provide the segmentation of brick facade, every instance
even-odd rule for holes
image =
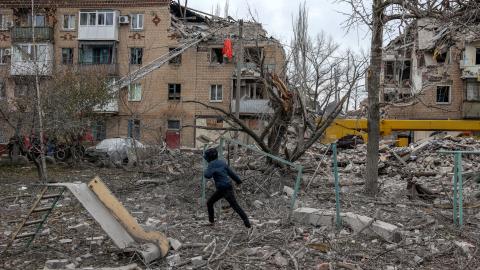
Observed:
[[[183,102],[189,100],[197,100],[214,106],[218,106],[228,111],[230,106],[235,63],[216,64],[210,63],[211,47],[219,48],[223,47],[223,38],[236,33],[238,27],[230,27],[217,40],[203,43],[189,49],[182,54],[180,64],[167,64],[149,74],[144,78],[138,81],[142,88],[142,94],[141,101],[127,101],[125,88],[120,92],[118,113],[108,115],[106,123],[107,137],[128,136],[128,120],[137,119],[141,122],[141,139],[148,143],[156,142],[164,138],[168,120],[180,120],[182,126],[187,125],[195,125],[195,118],[218,114],[214,111],[206,109],[200,105]],[[116,77],[122,77],[140,66],[130,64],[130,48],[143,48],[143,66],[162,55],[168,53],[169,49],[179,45],[171,26],[170,1],[155,1],[151,0],[137,1],[118,0],[114,1],[89,0],[85,1],[35,1],[40,7],[52,5],[56,8],[50,9],[51,14],[48,18],[48,24],[54,28],[54,69],[69,67],[62,64],[62,48],[73,48],[73,66],[78,65],[80,45],[78,38],[79,21],[78,16],[82,8],[119,10],[120,15],[128,15],[134,13],[144,14],[144,25],[142,31],[134,31],[128,24],[119,26],[117,49],[116,53],[118,70]],[[285,60],[284,52],[280,45],[272,40],[265,40],[260,42],[260,46],[264,48],[266,64],[274,65],[279,73],[283,67]],[[180,131],[181,146],[193,146],[195,130],[191,127],[186,127]],[[181,84],[181,101],[168,101],[168,84]],[[23,7],[23,1],[3,1],[0,5],[0,14],[12,14],[13,7]],[[210,85],[222,85],[223,93],[223,98],[221,102],[210,102]],[[74,30],[64,30],[62,26],[63,15],[70,14],[76,16],[76,26]],[[10,36],[10,31],[0,31],[0,47],[12,47],[11,39],[7,38],[2,40],[2,35]],[[9,82],[9,90],[12,94],[15,86],[11,79],[6,74],[5,79]],[[0,66],[0,72],[8,73],[9,65]],[[246,47],[255,46],[253,42],[246,41]]]

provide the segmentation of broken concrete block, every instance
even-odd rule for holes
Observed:
[[[176,239],[172,238],[168,238],[170,245],[173,250],[177,250],[181,248],[182,245],[181,242]]]
[[[388,223],[378,220],[376,220],[367,228],[362,231],[363,234],[369,235],[376,236],[377,234],[386,239],[397,243],[402,240],[402,235],[398,227],[392,224]],[[368,224],[372,222],[372,218],[364,216],[349,212],[342,214],[342,218],[343,222],[347,224],[356,232],[361,230]]]
[[[204,261],[202,256],[198,256],[196,257],[191,258],[191,261],[193,265],[197,267],[202,265],[206,262]]]
[[[256,208],[260,208],[264,205],[263,202],[259,201],[260,200],[255,200],[253,203],[253,204]]]
[[[277,252],[274,258],[275,263],[277,266],[284,267],[288,265],[288,260],[284,257],[282,256],[280,252]]]
[[[469,259],[472,255],[472,251],[475,247],[475,246],[467,242],[459,241],[454,241],[454,243],[461,251],[463,255],[469,257]]]
[[[47,260],[45,263],[45,268],[43,269],[58,269],[65,268],[69,263],[70,262],[66,259],[57,259],[53,260]]]
[[[287,186],[284,186],[283,191],[283,192],[289,196],[290,197],[292,197],[294,193],[294,190],[291,188]]]
[[[58,241],[62,244],[70,243],[74,240],[70,239],[61,239]]]
[[[293,219],[298,222],[304,224],[318,226],[322,226],[333,227],[334,221],[334,212],[329,210],[325,210],[303,207],[305,208],[298,208],[294,210],[293,215]]]
[[[171,255],[167,257],[166,258],[167,264],[170,266],[174,266],[180,263],[181,259],[179,254],[173,254],[175,255]]]

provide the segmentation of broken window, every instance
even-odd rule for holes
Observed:
[[[10,48],[0,48],[0,65],[7,64],[8,64],[10,57]]]
[[[466,90],[466,97],[467,101],[480,101],[480,83],[472,80],[471,81],[467,81]]]
[[[106,124],[104,120],[100,120],[95,122],[94,123],[92,126],[92,135],[94,139],[94,140],[99,141],[106,139]]]
[[[210,94],[210,101],[213,102],[221,102],[223,99],[223,94],[222,85],[211,85]]]
[[[181,98],[181,84],[169,84],[168,87],[168,100],[180,100]]]
[[[223,55],[222,48],[213,48],[211,49],[210,58],[210,62],[213,63],[220,64],[224,63],[224,59]]]
[[[167,129],[172,130],[180,130],[180,120],[168,120],[167,123]]]
[[[397,83],[401,81],[405,81],[410,79],[411,68],[411,64],[410,60],[407,60],[403,61],[385,61],[384,64],[384,77],[385,83]]]
[[[6,98],[6,89],[5,82],[2,80],[0,80],[0,99],[2,99]]]
[[[142,85],[139,83],[133,83],[129,85],[128,90],[128,101],[141,101],[142,95]]]
[[[437,90],[436,101],[438,103],[450,103],[450,86],[437,86]]]
[[[224,127],[223,126],[223,120],[220,118],[207,118],[206,121],[207,127],[220,128]]]
[[[445,60],[446,62],[448,56],[447,52],[443,53],[442,53],[436,56],[436,59],[437,63],[445,63]]]
[[[182,56],[180,53],[179,55],[178,55],[173,58],[169,60],[169,64],[177,64],[177,65],[181,64]],[[169,48],[170,53],[171,52],[177,50],[177,48]]]
[[[476,48],[476,54],[475,65],[480,65],[480,48]]]
[[[140,132],[141,124],[140,120],[136,119],[129,119],[128,122],[128,137],[138,140],[140,139]]]
[[[17,84],[15,87],[14,91],[14,95],[17,97],[26,96],[28,92],[29,86],[28,84]]]
[[[247,63],[255,63],[259,64],[261,61],[263,54],[263,48],[257,47],[253,47],[255,48],[245,48],[244,55],[244,62]]]
[[[66,65],[73,64],[73,48],[62,48],[62,64]]]
[[[130,64],[135,65],[141,65],[143,61],[143,48],[130,48],[131,52],[130,57]]]

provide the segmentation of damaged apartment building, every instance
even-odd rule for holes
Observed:
[[[383,118],[396,119],[480,119],[480,36],[460,29],[454,25],[439,26],[432,19],[421,19],[410,24],[403,35],[396,38],[384,48],[380,100],[384,104],[383,111]]]
[[[118,97],[106,106],[98,109],[98,114],[104,117],[92,124],[91,132],[96,140],[113,137],[133,137],[148,143],[164,141],[172,148],[182,146],[193,147],[222,135],[229,136],[229,131],[210,131],[198,127],[204,127],[216,129],[229,126],[221,114],[197,103],[188,103],[184,101],[197,101],[213,107],[219,107],[228,112],[235,113],[239,30],[239,23],[230,17],[224,18],[181,6],[177,1],[163,0],[88,0],[76,1],[36,0],[33,18],[29,1],[1,1],[0,6],[0,69],[1,99],[14,100],[22,87],[23,78],[33,75],[29,66],[33,65],[31,60],[22,56],[20,49],[27,52],[36,52],[38,64],[41,68],[40,80],[48,80],[57,68],[102,68],[114,82],[153,63],[163,56],[181,48],[182,53],[146,73],[118,91]],[[262,83],[261,71],[268,71],[282,75],[285,63],[285,53],[278,41],[268,36],[261,24],[254,22],[244,22],[242,36],[244,63],[241,69],[241,87],[240,116],[252,129],[261,129],[262,117],[271,112],[266,91]],[[186,49],[182,49],[198,37],[203,39]],[[35,30],[36,44],[32,39],[32,26]],[[5,141],[13,131],[2,134]],[[225,56],[225,46],[231,53]]]

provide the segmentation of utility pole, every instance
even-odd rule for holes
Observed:
[[[37,59],[39,52],[36,47],[35,32],[35,23],[34,4],[34,0],[31,0],[32,32],[32,51],[31,55],[33,59],[34,68],[35,72],[35,78],[36,98],[37,100],[36,105],[37,109],[39,130],[40,148],[40,154],[41,170],[40,168],[41,181],[45,183],[47,182],[47,170],[45,156],[45,150],[43,129],[43,125],[41,105],[41,100],[39,80],[39,74]]]
[[[241,94],[240,96],[241,86],[241,71],[243,67],[244,50],[243,45],[243,20],[239,20],[239,33],[237,50],[236,56],[238,56],[237,61],[236,74],[237,78],[236,85],[236,93],[235,97],[236,101],[235,106],[235,113],[237,118],[240,119],[240,100]],[[235,133],[235,139],[238,139],[239,134],[237,130]],[[237,153],[237,150],[238,146],[239,145],[235,144],[235,153]]]

